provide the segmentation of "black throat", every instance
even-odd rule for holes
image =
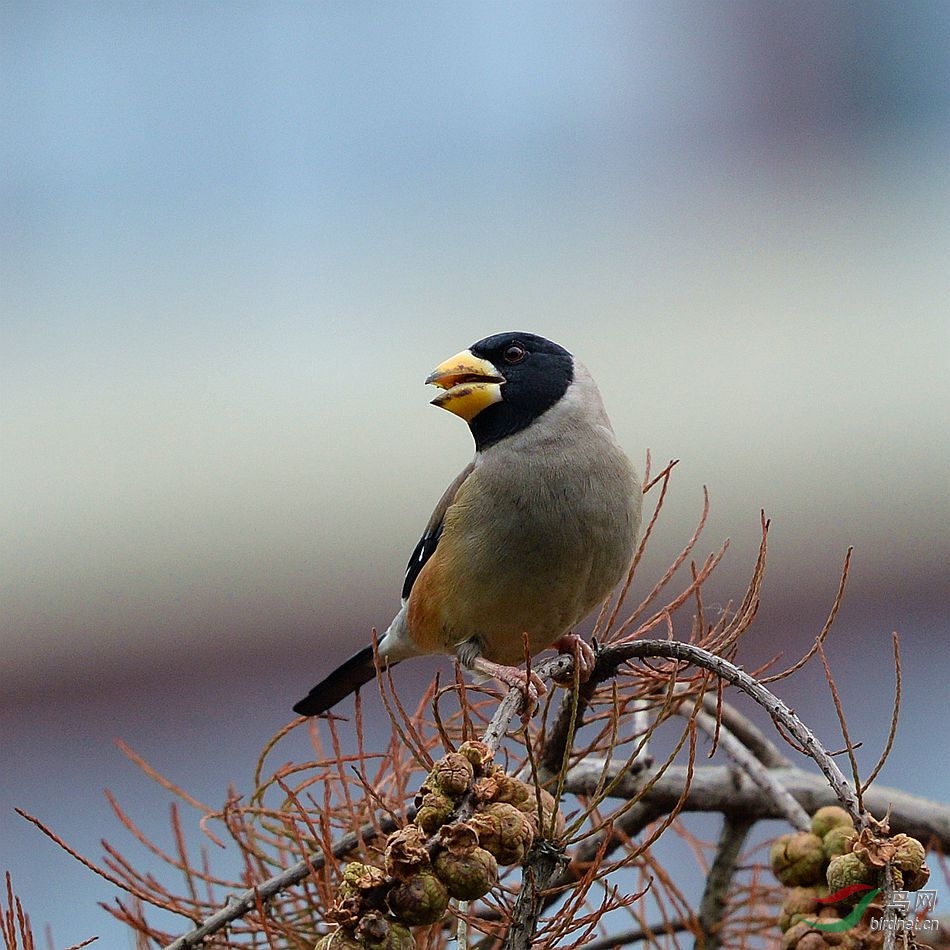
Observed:
[[[563,372],[549,380],[550,385],[539,387],[535,386],[528,401],[508,401],[504,394],[502,401],[488,406],[468,423],[475,442],[476,451],[482,451],[501,440],[525,429],[536,421],[562,398],[572,381],[573,373]]]
[[[478,452],[500,441],[529,427],[562,398],[574,379],[574,364],[572,355],[561,346],[534,334],[511,332],[485,338],[470,348],[472,353],[491,362],[506,379],[501,385],[501,400],[486,407],[468,423]]]
[[[533,423],[550,405],[541,410],[515,407],[501,402],[492,405],[483,410],[469,422],[469,427],[475,442],[476,451],[481,451],[506,437],[523,430]]]

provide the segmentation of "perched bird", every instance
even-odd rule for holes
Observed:
[[[573,653],[582,667],[592,665],[593,651],[572,629],[620,582],[631,562],[640,525],[641,489],[634,469],[615,438],[596,385],[586,368],[561,346],[531,333],[509,332],[485,338],[436,367],[425,381],[443,390],[432,402],[467,421],[475,441],[475,456],[441,497],[409,562],[398,613],[376,645],[380,662],[386,667],[420,654],[454,654],[464,667],[523,689],[530,701],[545,689],[540,680],[517,667],[525,658],[525,635],[532,655],[550,647]],[[367,646],[330,674],[293,708],[304,717],[323,713],[377,675],[373,647]]]

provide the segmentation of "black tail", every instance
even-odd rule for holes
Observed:
[[[293,706],[293,711],[303,716],[313,716],[326,712],[343,699],[374,678],[377,673],[372,646],[367,646],[349,659],[309,691],[306,697]]]

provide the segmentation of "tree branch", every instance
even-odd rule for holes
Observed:
[[[854,790],[827,751],[812,732],[788,706],[751,676],[728,661],[694,645],[675,641],[638,640],[604,648],[601,652],[592,678],[605,679],[614,674],[623,663],[635,658],[661,657],[686,662],[704,669],[739,688],[765,709],[773,719],[795,738],[806,752],[816,763],[837,795],[838,802],[848,810],[858,828],[863,827],[864,819]]]
[[[742,848],[754,823],[753,819],[728,814],[724,819],[714,861],[708,874],[698,913],[702,936],[695,943],[697,950],[718,950],[723,946],[721,928],[728,901],[728,894]]]
[[[741,772],[727,766],[700,766],[695,768],[690,786],[686,793],[684,811],[714,812],[757,819],[786,819],[786,814],[772,802],[766,800],[754,782]],[[872,812],[883,815],[889,810],[891,831],[902,832],[926,842],[933,838],[944,852],[950,850],[950,806],[913,795],[892,787],[875,785],[865,794],[865,803]],[[682,796],[687,776],[687,767],[670,766],[647,792],[641,792],[653,775],[653,770],[635,775],[623,775],[611,792],[612,797],[630,798],[642,793],[642,798],[637,804],[639,819],[631,823],[635,833],[651,821],[673,808]],[[794,767],[769,770],[772,776],[798,803],[807,813],[812,814],[820,807],[838,803],[837,798],[822,777]],[[592,759],[578,764],[569,771],[565,783],[565,791],[581,795],[591,794],[604,776],[604,762]],[[618,760],[608,764],[606,774],[611,778],[617,776],[625,763]]]
[[[231,899],[223,908],[203,921],[200,926],[179,937],[162,950],[187,950],[204,942],[205,938],[216,932],[255,909],[261,904],[285,890],[299,883],[315,869],[323,868],[327,860],[324,852],[316,852],[306,860],[299,862],[260,884]],[[333,857],[341,857],[357,848],[361,843],[374,837],[378,829],[371,824],[365,824],[359,831],[346,834],[332,847]],[[386,834],[396,830],[398,824],[392,818],[386,817],[379,822],[378,832]]]

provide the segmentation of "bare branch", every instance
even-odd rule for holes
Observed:
[[[786,790],[776,781],[772,772],[767,768],[728,730],[720,726],[718,730],[720,745],[726,753],[746,774],[759,788],[764,796],[780,811],[792,826],[800,830],[808,830],[810,823],[809,816]],[[717,722],[709,713],[701,712],[696,718],[697,725],[710,736],[714,735],[717,730]]]
[[[696,768],[684,801],[684,811],[716,812],[759,819],[785,819],[783,811],[764,799],[758,787],[747,775],[727,766],[701,766]],[[873,813],[884,814],[890,809],[890,826],[893,831],[902,832],[924,841],[934,840],[944,852],[950,851],[950,806],[907,793],[892,787],[874,785],[865,794],[866,805]],[[772,769],[773,777],[810,815],[824,805],[839,804],[835,795],[821,776],[793,767]],[[687,775],[685,766],[672,766],[651,787],[638,803],[640,828],[668,811],[682,797]],[[567,793],[586,795],[598,785],[605,771],[603,762],[591,759],[573,767],[564,782]],[[652,770],[634,775],[622,774],[623,761],[608,765],[605,773],[611,777],[621,774],[621,780],[612,789],[612,795],[625,800],[639,793],[651,777]]]
[[[703,936],[697,940],[696,947],[702,950],[718,950],[722,947],[721,930],[733,878],[742,848],[755,821],[746,817],[725,816],[714,861],[707,876],[705,888],[700,903],[698,917]]]
[[[731,663],[696,646],[674,641],[639,640],[631,643],[623,643],[604,648],[600,655],[592,678],[605,678],[631,658],[662,657],[688,662],[707,670],[738,687],[760,705],[797,740],[822,771],[837,795],[840,803],[847,809],[859,827],[863,820],[855,792],[827,751],[811,731],[788,706],[751,676]]]
[[[187,950],[200,944],[208,937],[256,908],[260,902],[265,902],[279,893],[299,883],[317,868],[322,868],[326,861],[325,854],[316,854],[307,860],[299,862],[257,886],[231,899],[225,907],[202,922],[200,926],[177,938],[162,950]],[[357,848],[362,840],[376,834],[376,828],[370,824],[344,836],[332,848],[333,857],[341,857]],[[396,822],[387,818],[379,825],[385,835],[397,829]]]

